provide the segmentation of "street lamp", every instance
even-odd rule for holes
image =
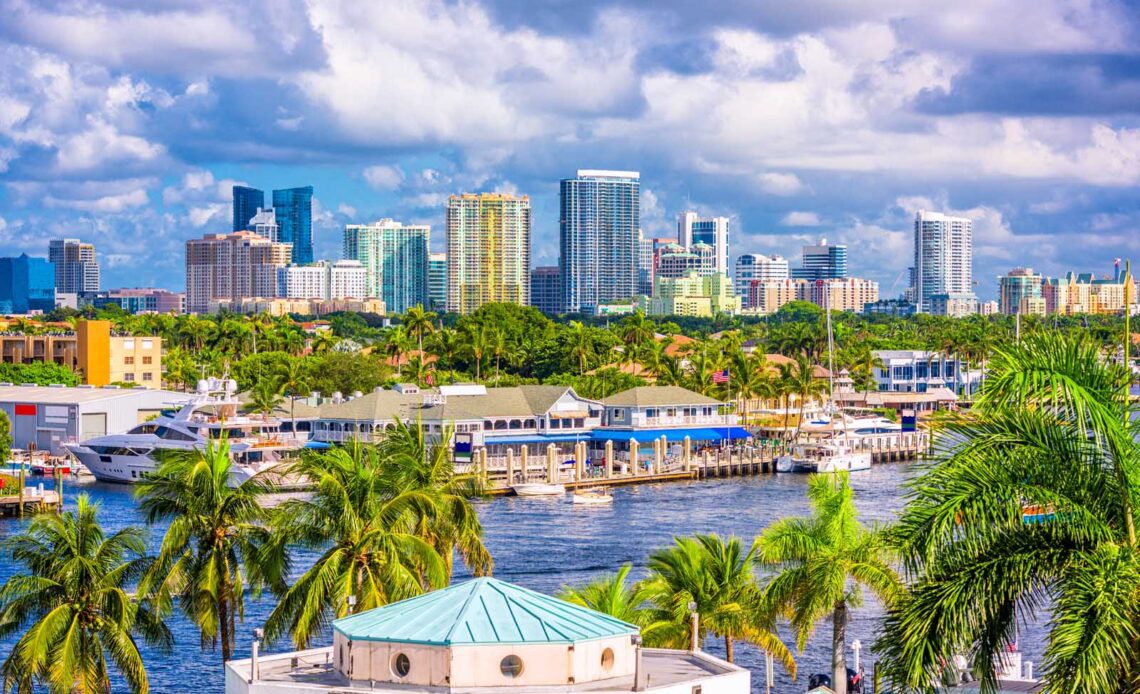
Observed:
[[[690,651],[695,653],[698,649],[699,629],[699,616],[697,612],[697,605],[694,601],[690,601],[687,605],[690,615]]]
[[[250,677],[250,683],[256,682],[259,677],[259,648],[261,640],[264,638],[264,630],[261,628],[255,628],[253,631],[253,640],[251,646]]]

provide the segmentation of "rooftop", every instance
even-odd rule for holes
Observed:
[[[119,398],[136,397],[141,394],[164,395],[172,404],[189,398],[188,394],[169,391],[156,391],[144,387],[130,388],[63,387],[53,386],[0,385],[0,402],[16,402],[42,404],[81,404]]]
[[[571,643],[638,633],[638,627],[601,613],[489,577],[479,578],[334,621],[333,629],[357,641],[364,640],[449,646],[484,644],[532,644]]]
[[[636,407],[682,405],[718,405],[723,403],[715,399],[678,386],[641,386],[618,393],[602,400],[603,404],[607,406],[626,407]]]

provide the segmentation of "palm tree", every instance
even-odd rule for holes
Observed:
[[[1140,652],[1137,648],[1137,626],[1140,622],[1140,550],[1135,525],[1140,486],[1135,469],[1140,456],[1135,422],[1136,406],[1128,401],[1128,370],[1102,359],[1099,345],[1085,336],[1042,333],[997,348],[981,391],[969,412],[950,421],[937,453],[911,484],[911,496],[892,534],[900,548],[911,583],[910,595],[888,612],[876,651],[882,654],[888,677],[900,688],[920,689],[940,673],[940,662],[958,653],[970,653],[972,668],[988,692],[996,690],[993,667],[1016,634],[1016,622],[1049,610],[1043,672],[1046,690],[1111,694],[1140,690]]]
[[[645,316],[644,312],[639,308],[632,314],[624,318],[619,326],[620,336],[627,352],[631,355],[640,354],[645,345],[653,341],[656,333],[656,324]]]
[[[745,552],[739,538],[730,537],[727,541],[713,534],[676,539],[674,546],[652,552],[648,564],[651,574],[645,581],[644,590],[653,607],[653,621],[646,631],[656,643],[669,648],[686,648],[689,644],[690,603],[694,604],[699,618],[699,639],[710,633],[724,639],[727,661],[734,660],[734,641],[746,641],[775,656],[794,677],[796,667],[791,654],[776,633],[773,611],[768,608],[753,573],[753,551]]]
[[[437,317],[437,313],[430,311],[425,311],[422,305],[417,304],[407,310],[401,321],[407,332],[415,337],[417,341],[418,350],[422,359],[424,352],[424,337],[432,334],[435,330],[433,322]]]
[[[475,323],[473,322],[466,325],[463,336],[465,348],[475,365],[475,380],[480,381],[483,360],[491,346],[492,339],[491,328],[484,322]]]
[[[295,402],[298,396],[308,391],[309,387],[309,377],[304,360],[294,358],[284,362],[277,376],[279,391],[289,398],[291,431],[296,435],[295,409]]]
[[[830,616],[832,623],[832,688],[839,694],[845,694],[847,681],[846,632],[850,610],[862,604],[864,588],[888,605],[902,593],[903,585],[889,562],[885,538],[878,532],[864,529],[859,522],[846,472],[832,475],[815,475],[809,480],[808,495],[814,512],[811,518],[783,518],[771,525],[757,538],[757,562],[780,569],[767,585],[765,592],[770,603],[787,613],[797,636],[797,648],[801,653],[814,631],[816,623]]]
[[[793,440],[797,437],[803,422],[805,407],[808,400],[820,397],[828,392],[828,382],[815,376],[814,365],[808,355],[802,354],[796,358],[794,371],[789,385],[792,391],[799,398],[799,412],[797,424]]]
[[[148,603],[133,599],[128,591],[153,560],[145,554],[145,539],[142,529],[129,526],[106,537],[98,521],[99,505],[81,494],[74,512],[36,517],[27,530],[4,541],[3,548],[14,560],[26,567],[27,573],[12,575],[0,589],[0,640],[26,628],[0,667],[4,691],[31,692],[37,680],[55,693],[110,691],[109,664],[114,666],[132,692],[149,692],[148,678],[136,641],[137,637],[165,652],[174,643],[170,631]]]
[[[280,383],[275,379],[266,378],[259,381],[250,391],[249,404],[250,412],[263,415],[263,420],[279,406],[282,401]]]
[[[334,334],[332,330],[319,330],[313,337],[311,341],[311,348],[313,353],[317,354],[321,354],[333,351],[341,339]]]
[[[156,561],[140,584],[140,593],[154,596],[156,604],[167,610],[174,599],[178,599],[182,610],[199,628],[203,649],[220,643],[223,663],[232,657],[236,622],[243,619],[246,584],[256,592],[267,582],[277,584],[284,574],[266,570],[259,551],[269,538],[265,525],[269,515],[259,498],[273,489],[257,475],[232,486],[232,461],[226,439],[208,443],[201,451],[168,454],[154,473],[137,482],[135,493],[147,522],[169,521]]]
[[[590,328],[579,321],[571,321],[569,324],[570,356],[578,361],[578,375],[581,376],[585,374],[590,359],[596,357],[595,347]]]
[[[431,516],[436,512],[429,494],[394,489],[376,448],[355,442],[323,454],[303,455],[292,469],[312,481],[313,491],[309,497],[288,500],[279,507],[275,522],[271,555],[283,571],[288,569],[286,545],[321,552],[313,564],[286,589],[278,590],[280,599],[266,622],[266,637],[271,642],[288,633],[297,648],[303,649],[334,619],[347,615],[352,610],[367,610],[445,586],[448,580],[446,563],[434,546],[416,533],[415,520],[423,515]]]
[[[652,614],[647,605],[648,596],[643,585],[629,582],[628,577],[631,570],[631,564],[625,564],[615,573],[603,575],[589,582],[575,586],[563,586],[557,596],[563,600],[610,616],[643,629],[647,628],[652,620]]]

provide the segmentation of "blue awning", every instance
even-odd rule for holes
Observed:
[[[306,441],[303,447],[309,449],[327,449],[331,447],[331,444],[327,442],[312,440]]]
[[[582,441],[589,441],[591,437],[589,432],[576,434],[552,434],[548,435],[540,434],[522,434],[511,436],[493,437],[485,436],[483,445],[514,445],[531,444],[544,445],[552,443],[558,443]]]
[[[740,439],[752,437],[747,430],[738,426],[711,428],[678,428],[656,429],[622,430],[612,430],[598,429],[593,432],[593,441],[603,441],[628,442],[631,438],[639,443],[651,442],[665,436],[667,442],[682,442],[687,436],[692,441],[718,441]]]

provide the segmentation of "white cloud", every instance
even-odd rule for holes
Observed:
[[[383,191],[394,190],[399,187],[404,180],[404,175],[402,170],[398,166],[384,165],[375,165],[364,169],[363,174],[366,181],[372,188]]]
[[[116,213],[146,205],[149,201],[145,188],[91,199],[61,199],[49,194],[43,198],[43,204],[49,208],[62,208],[99,213]]]
[[[791,196],[804,192],[806,187],[796,174],[787,173],[768,172],[757,175],[757,183],[760,190],[771,195],[784,196]]]
[[[793,211],[788,213],[782,218],[780,223],[785,226],[796,227],[809,227],[818,226],[822,223],[819,216],[816,212]]]

